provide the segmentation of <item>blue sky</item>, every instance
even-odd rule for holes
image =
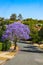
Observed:
[[[18,15],[20,12],[22,14],[23,18],[32,18],[39,19],[43,19],[43,0],[0,0],[0,17],[2,17],[9,18],[11,14],[16,13]]]

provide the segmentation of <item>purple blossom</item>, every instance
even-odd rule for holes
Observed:
[[[6,30],[2,37],[2,39],[5,39],[9,38],[10,40],[14,40],[14,39],[15,34],[17,38],[20,39],[25,39],[26,40],[30,38],[29,33],[30,35],[30,30],[27,25],[25,25],[19,22],[17,22],[7,25]]]

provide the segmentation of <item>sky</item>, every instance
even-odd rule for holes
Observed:
[[[10,14],[16,13],[17,15],[22,14],[23,18],[28,18],[39,19],[43,19],[43,0],[0,0],[0,17],[8,18],[12,15]]]

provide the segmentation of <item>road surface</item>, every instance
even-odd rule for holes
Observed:
[[[34,45],[22,43],[18,43],[19,49],[19,50],[15,57],[12,59],[6,62],[4,65],[43,65],[43,52],[39,51],[40,50],[34,47],[32,46]]]

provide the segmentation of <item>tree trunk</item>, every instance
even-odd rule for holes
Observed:
[[[14,50],[16,50],[17,44],[16,45],[17,40],[15,40],[14,45]]]

